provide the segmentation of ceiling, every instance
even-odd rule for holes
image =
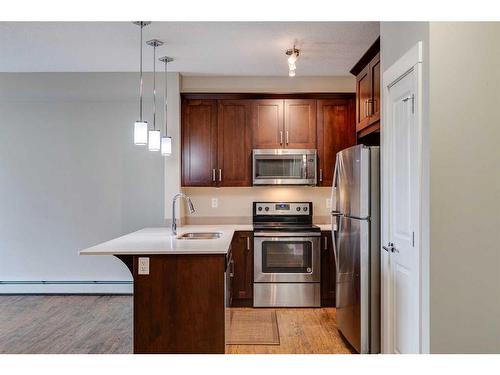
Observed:
[[[379,35],[379,22],[154,22],[144,29],[144,41],[155,38],[165,41],[165,45],[157,48],[157,56],[169,55],[176,60],[169,64],[169,71],[176,71],[188,75],[286,76],[288,72],[285,50],[294,44],[302,51],[297,64],[297,76],[347,75],[350,69]],[[122,72],[139,70],[139,27],[129,22],[0,22],[0,72]],[[144,61],[145,70],[152,70],[152,47],[145,46]],[[164,69],[161,64],[156,69]]]

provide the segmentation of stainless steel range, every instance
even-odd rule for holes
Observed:
[[[312,224],[313,211],[312,202],[253,202],[254,244],[254,307],[320,307],[320,228]]]

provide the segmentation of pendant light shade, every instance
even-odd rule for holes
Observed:
[[[146,145],[148,142],[148,126],[147,122],[143,121],[136,121],[134,127],[134,141],[135,145]]]
[[[165,79],[164,106],[164,110],[165,132],[165,136],[161,138],[161,154],[164,156],[170,156],[172,153],[172,138],[168,136],[167,117],[167,97],[168,89],[167,91],[168,86],[167,77],[167,64],[173,60],[173,58],[166,56],[164,56],[158,59],[165,64],[164,69],[165,75]]]
[[[150,130],[149,132],[148,147],[149,151],[160,151],[160,139],[161,135],[160,134],[160,130]]]
[[[161,155],[166,156],[170,156],[172,152],[172,138],[168,136],[161,138]]]
[[[140,72],[139,95],[139,110],[140,114],[139,116],[139,120],[135,122],[134,127],[134,145],[146,145],[148,141],[148,126],[147,122],[143,120],[143,71],[142,67],[143,59],[143,28],[152,23],[148,21],[135,21],[134,24],[140,27]]]

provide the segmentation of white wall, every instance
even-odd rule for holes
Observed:
[[[131,277],[127,268],[114,257],[78,256],[78,250],[147,226],[164,225],[164,174],[174,181],[178,178],[174,168],[164,168],[163,158],[133,144],[133,122],[138,118],[137,73],[26,73],[22,74],[0,74],[0,281],[30,281],[36,284],[22,285],[0,284],[0,292],[111,292],[130,291]],[[84,285],[79,281],[121,281],[129,284]],[[75,281],[77,285],[38,285],[39,281]],[[152,102],[149,97],[145,104],[145,117],[150,122]],[[163,120],[161,103],[159,99],[159,121]],[[146,88],[151,87],[151,76],[146,78]],[[177,139],[178,120],[172,133]]]
[[[244,76],[182,76],[182,92],[243,92],[276,93],[311,92],[355,92],[355,77],[350,75],[345,76],[323,76],[319,77],[309,76],[284,77]]]
[[[500,92],[498,88],[500,81],[500,23],[430,23],[430,30],[430,110],[431,230],[431,349],[432,353],[500,353],[500,148],[498,144],[500,137],[499,114]]]

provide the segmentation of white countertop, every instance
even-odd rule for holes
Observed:
[[[249,224],[247,225],[186,225],[177,228],[177,237],[172,234],[170,227],[145,228],[141,230],[110,240],[80,251],[79,255],[130,255],[153,254],[227,254],[235,231],[253,231],[253,226]],[[221,232],[220,238],[203,240],[199,239],[178,239],[179,236],[188,232]],[[331,224],[315,224],[320,227],[322,231],[331,231]]]
[[[177,236],[172,234],[170,227],[146,228],[111,240],[80,251],[79,255],[128,255],[157,254],[161,255],[170,254],[227,254],[235,231],[253,231],[253,225],[187,225],[177,228]],[[177,237],[186,232],[221,232],[221,238],[203,240],[198,239],[196,240],[178,239]]]

